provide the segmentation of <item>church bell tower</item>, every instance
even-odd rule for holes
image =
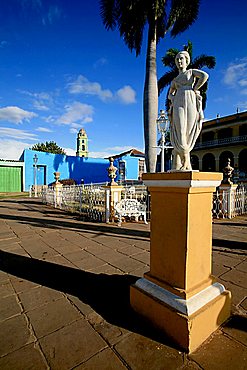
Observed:
[[[80,129],[77,136],[77,149],[76,156],[83,157],[88,157],[88,138],[86,133],[84,129]]]

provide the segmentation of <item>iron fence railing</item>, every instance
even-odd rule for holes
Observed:
[[[232,218],[237,216],[242,215],[247,213],[247,185],[239,185],[236,189],[229,187],[229,189],[225,190],[218,188],[216,192],[213,195],[213,206],[212,213],[214,218]]]
[[[109,219],[110,199],[110,192],[109,188],[101,184],[92,184],[88,185],[82,185],[62,186],[58,188],[52,187],[43,188],[41,194],[43,203],[49,204],[57,208],[63,209],[68,212],[79,213],[81,217],[84,221],[90,221],[105,222]],[[212,213],[213,218],[230,218],[247,213],[247,185],[240,185],[236,188],[230,187],[226,190],[219,189],[213,194]],[[135,199],[140,203],[146,206],[146,220],[150,221],[151,215],[151,198],[146,186],[144,185],[124,185],[121,194],[121,199]]]

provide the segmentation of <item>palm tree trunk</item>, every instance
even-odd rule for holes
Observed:
[[[146,57],[146,70],[144,90],[143,104],[144,120],[144,128],[145,150],[146,170],[151,173],[156,171],[157,149],[154,147],[157,146],[157,128],[156,123],[158,112],[158,94],[157,79],[156,56],[156,27],[149,26],[148,43]]]

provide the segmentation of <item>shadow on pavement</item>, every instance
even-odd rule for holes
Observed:
[[[27,224],[27,223],[33,226],[44,228],[45,227],[47,228],[62,229],[64,230],[66,228],[71,230],[84,231],[92,231],[110,233],[127,236],[143,237],[148,238],[150,237],[150,231],[129,229],[125,228],[121,228],[117,226],[104,225],[97,223],[98,224],[86,223],[73,219],[72,218],[70,222],[61,220],[61,219],[56,220],[47,218],[39,218],[26,216],[22,216],[18,215],[19,216],[4,214],[0,214],[0,219],[9,220],[13,220]]]
[[[84,303],[89,305],[108,322],[112,324],[142,335],[174,348],[179,349],[169,338],[161,334],[142,319],[131,309],[129,297],[130,297],[130,286],[139,278],[132,275],[118,275],[96,274],[48,262],[22,256],[7,252],[0,251],[0,270],[16,276],[55,290],[78,297]]]

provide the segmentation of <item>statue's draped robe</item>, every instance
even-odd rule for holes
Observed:
[[[176,90],[173,101],[170,114],[171,126],[171,142],[174,150],[183,155],[188,153],[192,150],[199,135],[202,127],[203,114],[202,107],[202,99],[200,95],[195,93],[193,89],[194,79],[191,69],[178,75],[173,81],[174,86]]]

